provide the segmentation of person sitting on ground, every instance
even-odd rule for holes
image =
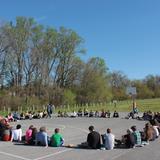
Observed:
[[[133,147],[138,146],[142,146],[142,144],[141,135],[139,131],[138,132],[136,126],[132,126],[131,128],[133,132],[132,133],[134,137],[134,140],[135,146]]]
[[[103,137],[104,139],[104,143],[105,141],[104,145],[105,149],[110,150],[112,150],[114,147],[115,139],[115,135],[111,133],[111,129],[109,127],[107,130],[107,133],[103,135],[105,136]]]
[[[110,114],[110,110],[108,110],[106,114],[107,114],[107,118],[110,118],[111,112]]]
[[[87,109],[85,107],[84,112],[84,116],[87,117],[89,113]]]
[[[159,132],[160,135],[160,124],[157,119],[154,119],[155,126],[159,127],[157,128]]]
[[[43,111],[38,111],[38,117],[39,119],[43,118]]]
[[[72,118],[73,118],[77,117],[77,113],[74,111],[73,111],[70,116]]]
[[[68,117],[68,113],[65,111],[63,116],[66,117]]]
[[[95,117],[99,117],[100,115],[98,110],[96,110],[95,113]]]
[[[19,113],[15,111],[13,114],[13,117],[15,121],[16,121],[20,120],[20,114]]]
[[[9,113],[7,117],[7,118],[9,122],[13,122],[14,120],[12,113]]]
[[[41,118],[47,118],[47,111],[45,110],[43,110],[43,117]]]
[[[100,118],[101,117],[102,118],[106,118],[106,111],[105,113],[104,109],[102,109],[101,114]]]
[[[32,113],[32,118],[34,119],[38,119],[38,114],[35,112]]]
[[[134,137],[132,133],[132,130],[131,129],[127,129],[127,133],[124,135],[123,135],[121,140],[119,140],[115,139],[116,144],[114,144],[118,147],[123,148],[133,148],[135,145],[134,141]]]
[[[20,115],[20,120],[24,120],[25,119],[25,115],[23,111]]]
[[[90,126],[89,129],[90,133],[88,134],[87,139],[88,148],[95,149],[100,149],[101,146],[100,135],[98,132],[94,131],[94,126]]]
[[[159,130],[158,129],[159,127],[156,123],[155,119],[151,120],[150,119],[151,126],[152,124],[153,132],[153,140],[159,137]]]
[[[33,119],[33,115],[31,111],[27,112],[26,113],[25,119],[33,120],[31,119]]]
[[[4,130],[5,130],[5,126],[8,124],[4,118],[0,120],[0,139],[2,139]]]
[[[60,129],[58,127],[57,129],[56,127],[55,132],[51,137],[51,146],[55,147],[59,147],[63,145],[64,144],[64,140],[61,134],[59,133]]]
[[[31,137],[28,142],[29,145],[35,145],[36,137],[37,132],[38,132],[36,127],[33,127],[32,129],[32,133]]]
[[[94,126],[89,126],[89,128],[88,128],[90,133],[89,133],[87,137],[87,141],[82,143],[76,147],[80,148],[95,149],[100,149],[101,146],[100,135],[98,132],[94,131]]]
[[[49,138],[46,131],[46,127],[42,126],[44,127],[40,127],[40,129],[38,133],[36,135],[35,145],[38,145],[48,147],[49,142]]]
[[[135,144],[134,139],[134,135],[133,137],[132,130],[131,129],[127,129],[127,134],[123,136],[122,137],[122,141],[124,144],[126,148],[133,148]]]
[[[77,115],[79,116],[77,117],[82,117],[82,113],[83,115],[82,110],[83,109],[79,109]]]
[[[16,127],[16,129],[12,129],[11,140],[12,141],[21,142],[22,138],[22,131],[21,126],[19,123]]]
[[[89,113],[89,117],[93,117],[94,116],[94,112],[91,110]]]
[[[59,110],[57,116],[58,117],[63,117],[63,115],[62,111]]]
[[[118,118],[119,117],[119,113],[115,110],[113,114],[113,118]]]
[[[25,137],[25,143],[28,144],[31,138],[32,134],[33,125],[30,125],[26,132]]]
[[[8,124],[6,124],[4,128],[2,139],[4,141],[10,141],[11,137],[11,129],[12,127]]]
[[[148,142],[153,140],[153,131],[152,126],[148,123],[145,124],[144,132],[142,134],[142,139],[143,143],[146,142],[145,144],[149,144],[150,143]]]

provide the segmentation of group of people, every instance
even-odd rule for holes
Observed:
[[[159,137],[160,130],[160,126],[157,120],[153,119],[149,121],[151,122],[146,123],[145,127],[144,127],[143,131],[138,131],[136,127],[137,126],[133,126],[129,129],[128,129],[126,134],[121,137],[123,138],[119,140],[115,139],[115,136],[110,128],[107,129],[107,131],[104,135],[100,135],[99,133],[94,130],[94,126],[90,126],[89,128],[89,132],[90,132],[87,137],[87,141],[86,142],[79,145],[77,146],[81,148],[86,148],[99,149],[101,148],[110,150],[114,148],[115,146],[129,148],[133,148],[136,146],[141,146],[145,145]],[[41,145],[47,147],[50,145],[55,147],[57,146],[61,146],[64,144],[64,140],[62,136],[59,132],[60,132],[59,128],[55,128],[55,133],[50,137],[48,136],[46,131],[46,127],[40,127],[39,131],[37,131],[37,128],[32,125],[27,129],[25,136],[22,136],[22,131],[21,126],[22,125],[18,124],[15,129],[11,127],[9,123],[3,119],[0,122],[0,136],[1,140],[6,141],[16,141],[20,142],[23,141],[27,144],[34,145]]]
[[[145,145],[148,145],[150,141],[153,141],[159,137],[160,133],[160,125],[157,121],[153,119],[153,120],[145,124],[145,126],[143,129],[143,131],[138,131],[136,126],[131,126],[131,128],[127,129],[127,133],[124,135],[123,135],[121,139],[116,139],[115,136],[110,128],[108,128],[105,134],[101,135],[96,131],[94,131],[94,126],[90,126],[89,129],[90,133],[89,133],[87,138],[87,142],[81,144],[81,145],[78,146],[82,148],[101,149],[99,148],[104,149],[110,150],[114,149],[114,147],[126,148],[130,148],[141,147]]]
[[[89,111],[86,109],[85,108],[83,112],[82,109],[79,109],[78,112],[74,111],[73,111],[70,113],[58,111],[58,115],[56,116],[61,117],[89,117],[104,118],[111,118],[111,113],[108,109],[108,111],[106,111],[103,109],[100,111],[96,110],[96,111],[91,110]],[[114,118],[118,118],[119,117],[119,113],[115,110],[113,113],[112,117]]]
[[[42,111],[34,112],[30,111],[22,112],[20,113],[16,111],[12,113],[10,113],[7,115],[6,115],[5,119],[10,122],[16,121],[18,120],[35,119],[48,118],[52,118],[52,114],[54,113],[55,108],[53,104],[49,103],[46,107],[46,109]]]
[[[143,113],[142,119],[148,121],[142,131],[138,131],[136,126],[131,126],[127,131],[125,135],[123,135],[121,139],[116,139],[114,134],[112,133],[112,129],[110,128],[107,129],[105,134],[100,135],[100,133],[94,130],[94,126],[89,126],[89,133],[86,141],[76,146],[76,147],[80,148],[101,149],[105,149],[109,150],[114,149],[114,147],[134,148],[137,146],[141,146],[148,145],[150,141],[153,141],[159,137],[160,131],[160,113],[153,113],[150,111]],[[52,114],[54,111],[54,105],[48,104],[45,112],[39,112],[36,114],[32,114],[31,112],[27,112],[24,116],[20,113],[19,117],[16,111],[13,115],[9,113],[6,118],[0,118],[0,140],[7,141],[23,142],[28,145],[38,145],[47,147],[49,146],[58,147],[64,145],[64,138],[60,133],[60,129],[57,127],[51,137],[48,135],[45,126],[40,127],[39,132],[37,128],[32,125],[26,130],[25,135],[22,135],[22,128],[19,123],[14,129],[9,122],[21,119],[31,119],[35,116],[39,118],[47,117],[52,118]],[[85,108],[82,112],[81,108],[78,112],[73,111],[70,115],[70,117],[95,117],[110,118],[111,116],[110,111],[101,110],[101,112],[91,110],[90,112]],[[136,108],[133,104],[133,110],[130,114],[131,117],[134,118],[134,114],[138,114],[137,106]],[[67,112],[63,113],[59,111],[57,116],[68,116]],[[119,113],[115,110],[112,117],[119,118]],[[66,145],[71,147],[73,145]]]
[[[89,133],[87,137],[87,141],[82,143],[76,147],[81,148],[96,149],[101,149],[101,148],[109,150],[113,149],[115,144],[115,135],[113,134],[112,133],[110,128],[108,128],[106,133],[104,135],[100,135],[100,133],[94,130],[94,126],[89,126],[89,128],[88,128],[90,133]],[[102,144],[101,142],[102,139]]]
[[[127,133],[121,137],[123,138],[121,139],[116,139],[114,134],[112,133],[112,129],[108,128],[105,134],[100,135],[100,133],[94,130],[94,126],[89,126],[89,133],[87,137],[87,141],[80,144],[75,147],[81,148],[100,149],[105,149],[110,150],[115,148],[113,147],[135,148],[133,147],[139,146],[148,145],[150,141],[153,141],[159,137],[160,131],[160,126],[159,122],[155,119],[153,119],[151,120],[145,124],[145,126],[142,131],[138,131],[136,127],[137,126],[133,126],[129,129],[127,129]],[[47,133],[46,128],[45,126],[40,127],[39,131],[38,132],[37,128],[32,125],[30,125],[28,129],[26,131],[24,137],[22,134],[22,128],[20,124],[17,125],[16,128],[11,127],[9,123],[3,119],[0,122],[0,139],[4,141],[21,142],[23,142],[28,145],[38,145],[47,147],[49,146],[58,147],[64,145],[64,139],[62,135],[59,128],[55,128],[55,132],[50,137]],[[69,146],[71,145],[66,145]]]
[[[53,133],[51,137],[49,137],[47,133],[46,128],[45,126],[40,127],[39,131],[38,132],[37,128],[32,125],[30,125],[28,129],[26,131],[25,135],[22,135],[22,127],[19,123],[14,129],[8,122],[7,123],[4,119],[0,121],[0,139],[3,141],[20,142],[24,142],[25,144],[32,145],[38,145],[47,147],[50,146],[56,147],[61,146],[64,144],[64,140],[62,136],[59,132],[60,132],[60,130],[59,128],[55,128],[55,130],[54,135]]]
[[[61,134],[60,135],[60,130],[59,128],[55,128],[55,130],[54,135],[53,133],[51,137],[49,137],[47,133],[46,128],[45,126],[40,127],[39,131],[37,131],[37,127],[36,129],[33,125],[31,125],[26,132],[25,137],[24,135],[25,144],[34,145],[38,145],[47,147],[50,146],[55,147],[59,147],[63,145],[64,144],[64,140]]]
[[[145,113],[144,111],[142,118],[144,120],[146,120],[151,121],[149,120],[156,119],[160,124],[160,112],[154,112],[154,113],[150,111],[146,111]]]

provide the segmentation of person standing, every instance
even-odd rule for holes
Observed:
[[[54,104],[53,106],[50,102],[47,106],[47,117],[53,118],[52,117],[53,110],[54,108]]]

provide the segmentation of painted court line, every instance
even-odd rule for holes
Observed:
[[[32,159],[24,158],[24,157],[12,154],[0,151],[0,155],[1,154],[15,158],[16,158],[24,160],[30,160]]]
[[[35,160],[39,160],[47,158],[53,156],[58,155],[65,152],[68,152],[74,149],[66,149],[52,154],[47,154],[49,155],[44,156],[34,159]]]

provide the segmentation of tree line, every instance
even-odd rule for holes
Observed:
[[[83,46],[84,42],[83,38],[78,35],[74,30],[63,27],[58,28],[48,27],[38,24],[33,18],[17,17],[15,22],[5,22],[0,24],[0,106],[32,105],[33,104],[41,105],[50,102],[56,105],[78,104],[82,105],[88,103],[107,102],[113,100],[123,100],[129,98],[125,92],[127,86],[135,86],[137,89],[137,98],[153,98],[160,97],[160,76],[149,75],[143,80],[129,80],[126,75],[119,71],[114,72],[110,72],[104,60],[99,57],[92,57],[85,62],[81,57],[82,54],[86,54],[86,50]]]

